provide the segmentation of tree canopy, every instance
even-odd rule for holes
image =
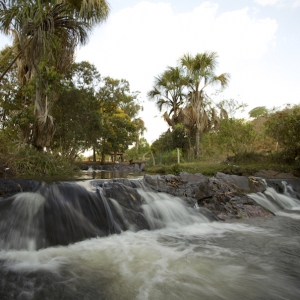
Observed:
[[[103,21],[107,18],[109,11],[108,4],[103,0],[82,1],[78,0],[52,1],[9,0],[0,2],[0,31],[6,34],[12,35],[14,39],[12,50],[14,53],[14,59],[3,72],[0,81],[15,61],[18,66],[17,76],[21,86],[25,86],[29,84],[34,84],[34,93],[31,94],[31,98],[35,120],[31,129],[24,127],[24,131],[32,130],[33,137],[31,143],[38,149],[42,151],[45,147],[49,147],[54,134],[56,130],[52,114],[53,106],[59,96],[58,90],[62,77],[68,70],[73,63],[75,47],[80,44],[84,44],[88,41],[88,36],[93,26]]]

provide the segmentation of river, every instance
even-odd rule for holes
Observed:
[[[142,208],[146,217],[152,225],[152,230],[129,230],[103,237],[91,238],[64,246],[55,246],[36,248],[36,241],[31,237],[23,247],[7,246],[9,242],[16,246],[18,241],[10,241],[8,237],[2,244],[0,255],[0,299],[72,299],[85,300],[98,299],[117,300],[218,299],[300,299],[300,201],[294,198],[291,190],[279,195],[271,187],[263,194],[251,194],[254,200],[270,207],[274,206],[275,217],[242,220],[229,222],[212,222],[197,212],[197,208],[188,208],[180,199],[164,193],[159,194],[139,188],[138,192],[145,201]],[[6,230],[8,236],[17,234],[13,231],[14,223],[21,220],[24,227],[36,226],[34,214],[44,202],[35,200],[30,202],[27,219],[28,226],[19,214],[16,221],[12,216],[9,223],[0,223],[0,228]],[[80,182],[81,186],[93,190],[90,180]],[[12,205],[19,206],[16,198]],[[39,233],[37,239],[44,239]],[[21,233],[19,239],[23,238]]]

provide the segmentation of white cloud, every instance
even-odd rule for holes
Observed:
[[[293,7],[300,7],[300,0],[295,0],[293,3]]]
[[[270,5],[271,6],[279,4],[279,3],[283,1],[281,0],[253,0],[257,3],[263,6],[264,6]]]
[[[166,130],[167,126],[159,116],[154,120],[154,116],[159,114],[155,107],[155,103],[147,100],[146,94],[152,87],[154,77],[162,72],[169,65],[175,66],[179,57],[188,51],[193,54],[205,51],[216,51],[219,55],[220,67],[219,72],[230,72],[232,79],[226,94],[230,97],[237,97],[241,100],[255,106],[263,105],[270,106],[266,102],[272,93],[272,102],[282,101],[282,94],[278,91],[280,84],[281,78],[269,81],[265,79],[271,76],[263,67],[262,60],[269,51],[276,47],[276,35],[277,25],[276,21],[268,18],[262,19],[255,19],[248,8],[218,14],[218,5],[206,1],[190,13],[176,14],[169,3],[156,3],[142,2],[132,7],[124,9],[110,16],[107,23],[96,29],[88,45],[79,51],[77,60],[88,60],[96,65],[102,75],[126,79],[130,82],[132,89],[141,91],[141,97],[144,102],[145,109],[142,117],[148,130],[145,136],[150,143],[157,138],[161,132]],[[279,1],[256,1],[268,3]]]
[[[254,0],[254,2],[262,6],[268,6],[285,7],[299,7],[300,5],[300,0]]]
[[[219,55],[219,73],[226,72],[231,73],[231,83],[224,93],[224,97],[238,99],[249,104],[249,110],[254,107],[263,105],[269,107],[278,106],[291,101],[296,102],[295,96],[300,94],[300,87],[292,75],[281,72],[280,58],[271,64],[268,60],[271,55],[277,51],[276,44],[280,44],[282,40],[276,36],[278,26],[276,20],[268,18],[259,19],[250,8],[228,11],[220,14],[218,5],[211,2],[204,2],[193,10],[187,13],[175,13],[170,3],[152,3],[143,1],[136,5],[111,14],[106,23],[96,28],[88,45],[80,49],[77,54],[77,61],[87,60],[94,64],[102,75],[117,78],[124,78],[128,80],[133,91],[139,90],[145,107],[142,117],[148,130],[145,136],[149,142],[154,141],[168,127],[159,115],[154,103],[147,100],[146,94],[152,87],[154,77],[163,72],[168,65],[175,66],[179,57],[188,52],[194,54],[205,51],[216,51]],[[299,4],[300,0],[292,1]]]
[[[252,17],[247,8],[218,15],[218,5],[209,2],[205,2],[191,12],[182,14],[176,14],[169,3],[156,3],[142,2],[133,7],[124,9],[110,16],[107,23],[96,29],[88,46],[79,51],[77,60],[88,60],[96,65],[101,75],[128,79],[133,90],[141,90],[141,96],[144,101],[145,111],[143,115],[148,130],[146,137],[150,143],[158,137],[161,130],[166,130],[167,126],[160,118],[152,119],[160,113],[155,109],[155,102],[149,102],[146,97],[146,93],[151,89],[154,77],[163,71],[169,65],[175,66],[179,57],[185,53],[189,52],[193,54],[205,51],[217,51],[220,57],[220,72],[228,72],[232,74],[232,98],[237,95],[234,89],[240,81],[240,77],[247,76],[246,66],[252,65],[266,54],[272,41],[274,41],[277,28],[276,21],[269,19],[258,20]],[[250,91],[256,80],[254,76],[248,89]],[[249,81],[248,77],[245,81]]]

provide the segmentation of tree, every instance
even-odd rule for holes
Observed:
[[[138,127],[137,114],[142,107],[138,102],[138,92],[130,92],[130,86],[128,81],[123,79],[114,79],[106,76],[102,81],[102,85],[97,95],[97,97],[100,103],[100,109],[102,116],[102,130],[100,135],[101,143],[100,150],[103,163],[105,155],[111,152],[115,152],[115,160],[116,158],[116,154],[119,150],[123,152],[138,138],[138,135],[144,127]]]
[[[287,108],[281,111],[278,111],[271,114],[265,123],[266,133],[271,137],[275,139],[283,149],[289,152],[291,158],[295,159],[300,157],[300,134],[299,136],[300,128],[300,105],[296,105],[291,108]]]
[[[172,131],[171,135],[172,137],[172,147],[173,149],[177,148],[181,149],[182,153],[187,153],[187,152],[189,148],[189,142],[188,133],[185,127],[181,124],[177,124]]]
[[[106,126],[110,128],[110,133],[105,140],[111,145],[112,152],[114,152],[114,162],[116,159],[116,155],[118,151],[124,153],[133,142],[136,141],[136,125],[124,111],[118,109],[115,113],[107,119]]]
[[[63,156],[71,160],[76,158],[79,154],[95,145],[95,139],[96,133],[98,136],[101,129],[101,117],[98,103],[94,95],[87,90],[73,88],[62,92],[53,110],[53,116],[56,122],[56,131],[51,143],[51,149],[54,151],[60,152]]]
[[[197,54],[193,57],[192,55],[188,54],[183,55],[180,59],[180,66],[184,69],[186,84],[188,90],[187,103],[188,110],[187,108],[185,115],[190,119],[194,118],[195,124],[195,156],[199,158],[200,152],[200,134],[207,126],[209,119],[207,111],[207,107],[209,107],[209,102],[206,97],[205,90],[207,87],[217,84],[224,88],[228,85],[230,76],[226,73],[218,75],[215,74],[215,70],[217,66],[217,60],[218,56],[216,52],[206,52],[204,53]],[[217,116],[214,110],[211,110],[211,114],[213,118],[212,122],[215,121]]]
[[[244,112],[246,107],[248,106],[248,105],[242,102],[240,102],[234,99],[227,99],[219,102],[217,105],[218,108],[223,110],[224,114],[226,114],[228,118],[234,118],[236,114],[240,111],[240,112]]]
[[[164,107],[168,110],[164,114],[164,118],[168,125],[173,127],[179,123],[178,116],[185,97],[184,91],[183,93],[184,87],[183,70],[179,67],[168,67],[160,76],[155,77],[154,86],[152,90],[148,92],[147,96],[151,100],[156,100],[156,104],[161,112]]]
[[[142,137],[139,141],[139,146],[137,150],[136,147],[133,147],[127,150],[127,154],[128,160],[140,160],[144,161],[146,160],[146,156],[150,156],[151,153],[150,146],[146,139]]]
[[[229,118],[231,119],[225,119],[221,121],[220,127],[219,131],[217,135],[217,139],[219,146],[223,147],[227,151],[231,152],[234,154],[240,153],[251,150],[251,148],[256,138],[256,133],[253,128],[253,126],[250,122],[246,122],[242,119],[235,119]]]
[[[91,91],[95,96],[98,91],[101,83],[101,76],[99,72],[95,66],[87,61],[83,61],[78,63],[73,63],[70,68],[65,77],[66,81],[67,79],[69,85],[78,89],[82,89],[90,91]]]
[[[139,151],[140,141],[141,141],[140,137],[143,136],[144,133],[147,129],[144,122],[141,118],[135,118],[134,120],[135,126],[136,124],[137,131],[135,145],[136,153],[140,152]]]
[[[11,0],[0,2],[0,30],[6,34],[10,34],[14,36],[14,43],[15,59],[18,65],[18,77],[22,85],[27,85],[30,81],[34,81],[35,93],[33,99],[36,121],[33,129],[34,137],[32,142],[35,147],[40,150],[49,146],[55,131],[55,127],[51,113],[54,103],[58,97],[57,91],[63,74],[65,74],[73,61],[74,51],[78,44],[82,44],[86,43],[89,32],[92,26],[106,19],[109,10],[107,4],[104,0],[84,1],[68,0],[70,1],[35,1],[23,0],[21,1]]]
[[[10,69],[5,75],[0,83],[0,129],[5,129],[7,121],[11,118],[11,115],[13,111],[19,110],[21,105],[20,101],[20,97],[21,89],[18,83],[16,75],[17,71],[16,67]],[[0,53],[0,73],[6,69],[7,64],[9,64],[14,58],[13,54],[10,47],[5,47]]]
[[[261,107],[256,107],[250,111],[249,110],[249,115],[251,118],[255,118],[256,119],[263,116],[267,116],[268,114],[268,109],[264,106],[259,106]]]
[[[74,63],[71,67],[64,81],[64,89],[61,93],[53,109],[53,114],[56,124],[56,131],[51,144],[51,149],[59,152],[67,158],[74,159],[80,152],[97,146],[100,133],[102,129],[101,120],[100,103],[96,96],[97,91],[100,85],[101,77],[95,66],[85,61],[78,63]]]

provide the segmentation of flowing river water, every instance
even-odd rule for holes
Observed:
[[[1,242],[0,261],[0,299],[88,299],[127,300],[208,299],[300,299],[300,201],[294,197],[293,191],[289,186],[283,195],[268,187],[265,193],[249,194],[253,199],[275,213],[275,217],[243,220],[231,222],[211,222],[194,208],[186,207],[184,202],[180,199],[164,193],[155,193],[139,187],[138,192],[144,201],[142,209],[152,229],[136,231],[134,228],[104,237],[91,238],[64,246],[36,247],[37,243],[44,238],[35,222],[36,216],[46,200],[31,193],[24,193],[14,199],[11,204],[14,208],[14,212],[4,223],[0,221],[0,229],[8,232]],[[94,190],[89,180],[79,184],[92,191]],[[27,196],[26,205],[21,207],[22,197]],[[114,199],[109,199],[114,206],[118,209],[118,202]],[[14,229],[14,223],[22,224],[22,229]],[[78,222],[84,221],[78,217]]]

